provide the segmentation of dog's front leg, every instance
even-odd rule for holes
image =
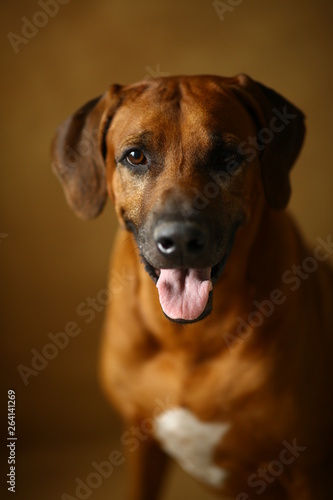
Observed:
[[[130,471],[130,500],[158,500],[166,470],[169,457],[165,454],[154,440],[149,437],[145,440],[140,440],[137,447],[134,451],[128,450],[128,460]]]

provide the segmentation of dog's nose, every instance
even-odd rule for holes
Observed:
[[[204,229],[192,222],[162,222],[154,229],[154,240],[159,251],[164,257],[169,259],[180,258],[186,261],[187,258],[192,259],[201,255],[206,250],[207,238]]]

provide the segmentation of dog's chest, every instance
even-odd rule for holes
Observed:
[[[214,451],[217,445],[230,428],[229,423],[209,423],[200,421],[193,413],[184,408],[174,408],[163,413],[156,418],[155,425],[155,435],[164,450],[177,461],[182,468],[197,479],[214,487],[218,487],[222,485],[227,473],[214,463]]]

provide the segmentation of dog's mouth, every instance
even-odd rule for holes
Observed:
[[[221,276],[233,247],[236,233],[239,227],[243,222],[243,218],[239,217],[234,223],[226,243],[219,245],[220,251],[215,257],[215,265],[212,259],[213,249],[213,245],[211,245],[210,257],[207,251],[207,267],[202,266],[202,259],[199,266],[195,267],[192,259],[192,265],[186,266],[186,259],[183,259],[182,265],[172,264],[168,267],[166,266],[156,267],[150,259],[144,250],[144,245],[139,245],[141,258],[146,270],[156,285],[158,291],[160,304],[164,314],[169,320],[179,323],[193,323],[201,320],[208,316],[212,311],[213,299],[213,290],[214,286]]]
[[[196,269],[189,268],[163,269],[156,269],[142,256],[145,267],[155,283],[158,290],[160,303],[165,316],[172,321],[180,323],[192,323],[203,319],[210,314],[212,307],[213,286],[219,277],[224,267],[226,256],[217,264],[211,267]]]
[[[209,295],[213,288],[210,278],[211,272],[209,267],[204,269],[161,269],[159,277],[156,285],[158,290],[160,303],[164,313],[167,317],[175,321],[193,321],[198,319],[204,312],[208,303]]]

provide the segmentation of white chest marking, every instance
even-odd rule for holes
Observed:
[[[213,459],[213,455],[215,447],[230,428],[230,424],[214,423],[208,423],[200,421],[195,415],[185,408],[174,408],[163,413],[156,418],[155,425],[155,435],[161,444],[164,450],[172,456],[185,470],[196,478],[212,486],[217,487],[221,486],[227,474],[224,470],[215,465]]]

